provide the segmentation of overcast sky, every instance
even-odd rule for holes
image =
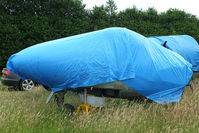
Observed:
[[[119,12],[120,11],[126,9],[126,8],[135,6],[139,9],[141,9],[145,10],[149,8],[150,7],[154,7],[158,12],[162,12],[167,10],[170,8],[176,8],[192,14],[197,16],[199,19],[199,0],[114,0],[117,6]],[[86,8],[88,9],[92,9],[93,6],[98,5],[98,6],[103,4],[105,5],[107,0],[83,0],[83,3],[86,4]]]

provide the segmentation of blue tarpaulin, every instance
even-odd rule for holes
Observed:
[[[178,102],[183,91],[190,79],[192,75],[192,65],[188,62],[180,55],[165,48],[153,41],[133,31],[123,28],[109,28],[107,29],[101,30],[60,39],[46,42],[29,47],[11,56],[7,63],[7,68],[11,71],[18,74],[21,78],[29,78],[47,86],[51,87],[54,92],[57,92],[62,90],[73,89],[80,87],[91,86],[106,82],[121,81],[142,95],[159,103]],[[150,44],[154,42],[154,46]]]
[[[173,35],[171,36],[165,36],[149,37],[149,39],[155,41],[155,42],[161,44],[159,45],[163,45],[165,41],[167,41],[165,47],[179,54],[186,60],[192,64],[192,67],[193,71],[199,71],[199,46],[196,40],[190,36],[188,35]]]

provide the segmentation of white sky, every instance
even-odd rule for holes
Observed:
[[[199,19],[199,0],[114,0],[116,4],[118,9],[117,11],[120,11],[126,9],[126,8],[135,6],[139,9],[147,10],[150,7],[154,7],[158,12],[162,12],[167,10],[170,8],[174,8],[179,9],[197,16]],[[99,6],[103,4],[105,5],[107,0],[82,0],[85,5],[86,3],[86,8],[88,9],[92,9],[92,7],[96,5]]]

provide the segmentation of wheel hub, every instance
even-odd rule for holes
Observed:
[[[28,79],[27,79],[23,81],[22,82],[22,86],[23,90],[27,91],[32,89],[34,86],[34,84],[32,80]]]

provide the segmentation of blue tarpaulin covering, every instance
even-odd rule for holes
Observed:
[[[199,71],[199,46],[196,40],[190,36],[188,35],[175,35],[171,36],[165,36],[153,37],[149,37],[150,40],[152,40],[161,45],[163,45],[166,40],[167,42],[165,46],[167,46],[165,47],[179,54],[185,59],[192,64],[192,67],[193,71]]]
[[[54,92],[80,87],[91,86],[102,83],[116,81],[120,80],[121,81],[142,95],[159,103],[178,102],[185,86],[187,85],[192,75],[192,65],[188,62],[180,55],[165,48],[153,41],[137,33],[125,28],[110,28],[106,29],[64,38],[43,43],[32,46],[21,51],[11,56],[7,63],[7,68],[11,71],[18,74],[23,78],[29,78],[47,86],[51,87]],[[154,42],[154,46],[150,44]]]

